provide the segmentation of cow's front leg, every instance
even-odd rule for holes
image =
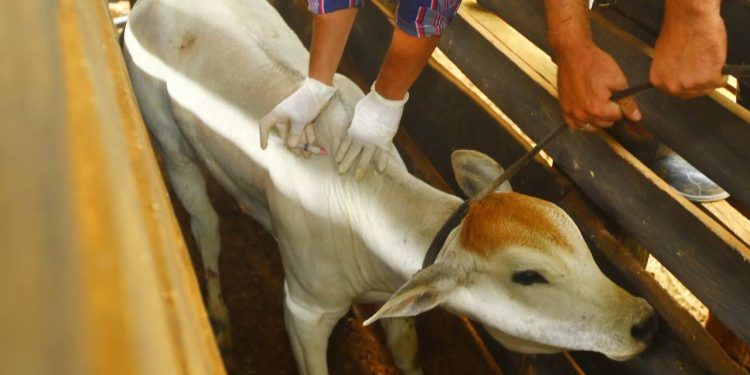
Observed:
[[[328,340],[335,325],[348,311],[350,306],[343,306],[339,309],[324,309],[301,303],[290,294],[287,284],[285,282],[285,299],[284,303],[285,311],[285,322],[293,351],[300,374],[307,375],[328,375],[328,369],[326,360]]]
[[[387,345],[397,367],[406,375],[421,375],[423,372],[418,360],[418,340],[414,323],[414,318],[411,317],[407,318],[389,318],[381,320],[381,324],[385,332]]]

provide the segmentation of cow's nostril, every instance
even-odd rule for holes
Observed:
[[[643,321],[632,326],[631,331],[631,335],[636,339],[643,342],[648,343],[652,340],[657,330],[658,326],[658,319],[657,314],[653,313],[645,319]]]

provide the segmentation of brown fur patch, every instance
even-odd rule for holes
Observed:
[[[571,242],[561,227],[561,210],[549,202],[516,193],[494,193],[488,197],[471,205],[468,213],[464,219],[461,230],[461,240],[464,247],[482,256],[487,257],[493,253],[513,245],[543,250],[553,246],[565,249],[573,249]]]

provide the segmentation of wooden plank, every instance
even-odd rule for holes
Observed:
[[[654,89],[638,95],[636,99],[643,114],[642,124],[664,142],[744,204],[750,206],[750,174],[742,173],[750,163],[750,148],[745,146],[750,140],[750,127],[746,120],[723,108],[729,103],[718,103],[707,97],[686,100],[665,96]],[[521,2],[504,0],[483,0],[482,5],[501,15],[506,22],[547,53],[552,52],[546,41],[546,26],[543,0],[533,0]],[[592,32],[597,45],[612,55],[620,65],[631,83],[647,82],[651,58],[639,48],[625,41],[593,17]],[[464,9],[471,9],[470,3]]]
[[[0,43],[3,47],[3,56],[0,60],[0,107],[3,118],[0,134],[0,203],[3,217],[0,227],[0,246],[4,258],[0,265],[0,345],[0,374],[38,374],[54,372],[61,374],[81,374],[87,370],[85,349],[82,345],[84,322],[80,319],[81,285],[76,272],[77,247],[73,235],[71,193],[67,173],[67,146],[59,141],[65,137],[65,105],[59,94],[64,86],[64,78],[60,69],[62,52],[57,39],[58,32],[57,3],[31,0],[4,4],[0,19]]]
[[[701,205],[713,216],[720,222],[726,226],[733,233],[747,245],[750,246],[750,221],[727,202],[725,201],[719,201],[715,202],[705,203]]]
[[[708,320],[706,324],[706,328],[708,332],[717,339],[726,350],[729,355],[737,361],[740,365],[750,369],[750,347],[737,338],[732,332],[719,321],[709,315]]]
[[[505,131],[507,127],[485,120],[499,118],[486,113],[493,109],[481,106],[482,100],[477,97],[464,100],[464,94],[472,92],[454,87],[450,80],[446,80],[431,63],[411,90],[412,94],[409,105],[423,109],[412,112],[407,108],[402,124],[434,166],[454,188],[450,163],[446,158],[455,148],[472,148],[486,153],[505,165],[520,156],[523,151],[518,149],[515,155],[504,155],[498,149],[513,148],[516,139]],[[684,322],[693,326],[676,325],[673,331],[667,326],[660,335],[672,335],[671,343],[676,336],[690,344],[678,343],[670,347],[654,347],[655,353],[640,363],[609,363],[611,367],[621,369],[625,366],[651,366],[655,369],[662,365],[673,366],[668,373],[700,372],[701,365],[718,373],[738,374],[737,367],[695,320]],[[389,28],[382,13],[366,8],[361,11],[348,47],[347,54],[352,57],[367,79],[375,77],[387,38],[375,37],[388,34]],[[649,280],[654,289],[641,289],[640,285],[630,286],[650,293],[643,293],[648,300],[661,298],[663,302],[654,303],[655,309],[679,309],[666,293],[643,271],[630,268],[632,264],[638,265],[637,261],[619,246],[615,249],[631,257],[630,265],[618,263],[616,269],[604,262],[600,264],[611,278],[625,280],[625,276],[617,275],[618,270],[637,282],[644,278]],[[541,184],[536,185],[514,186],[517,191],[542,197],[549,200],[564,203],[561,199],[571,192],[570,182],[561,176],[552,174],[549,169],[543,168],[546,176]],[[590,227],[579,219],[578,224],[587,236],[598,239],[602,233],[588,231]],[[530,167],[521,171],[517,178],[524,181],[532,171]],[[499,358],[503,368],[507,373],[514,365]],[[607,253],[598,251],[597,246],[592,246],[599,259]],[[456,136],[461,132],[470,133],[471,136]],[[459,111],[461,116],[452,116],[451,112]],[[444,106],[444,102],[449,102],[452,106]],[[667,312],[673,315],[681,312]],[[690,316],[683,310],[682,315]],[[687,358],[684,353],[692,353]],[[549,189],[550,185],[558,188]]]
[[[559,203],[574,219],[579,226],[587,239],[625,276],[638,293],[649,301],[662,318],[662,322],[667,324],[675,329],[669,334],[685,342],[691,350],[711,373],[722,374],[738,374],[744,372],[729,358],[719,345],[687,311],[677,304],[661,286],[646,272],[644,267],[630,252],[626,250],[606,228],[602,219],[588,209],[585,199],[578,195],[570,193],[566,196],[564,200]],[[672,345],[671,340],[661,338],[653,345]],[[587,363],[591,356],[584,355],[575,357],[580,358],[582,363]],[[658,354],[646,352],[646,356],[653,355],[658,358]],[[664,369],[656,373],[670,373]],[[655,360],[656,366],[660,365],[662,361]],[[643,364],[635,363],[632,366],[638,366]],[[636,362],[644,359],[637,357]]]
[[[134,372],[224,373],[223,367],[182,236],[173,214],[146,130],[138,112],[106,4],[100,1],[63,0],[59,19],[64,20],[61,31],[67,87],[68,123],[72,174],[77,182],[74,191],[80,222],[82,253],[88,255],[85,265],[92,291],[91,302],[99,316],[91,319],[94,335],[92,360],[103,372],[124,369],[125,353],[133,350],[132,365]],[[113,340],[132,345],[123,351],[105,345]],[[112,298],[120,292],[122,301],[102,306],[102,302]],[[102,268],[101,264],[110,264],[112,269]]]
[[[12,4],[0,17],[0,38],[8,53],[2,61],[2,102],[13,106],[2,111],[11,121],[1,140],[4,163],[10,160],[19,178],[7,179],[0,191],[0,202],[9,221],[1,230],[12,240],[0,246],[13,258],[6,260],[12,271],[2,272],[3,284],[16,289],[11,297],[3,293],[1,313],[11,330],[3,330],[1,373],[117,374],[160,373],[224,373],[182,238],[177,226],[145,130],[132,95],[105,2],[76,0],[44,1],[31,0]],[[0,175],[8,177],[4,166]],[[15,209],[26,207],[27,213]]]
[[[631,35],[617,29],[600,17],[591,15],[595,22],[594,30],[605,30],[611,34],[615,34],[625,42],[631,44],[633,51],[640,50],[644,55],[652,52],[649,47],[645,45]],[[510,34],[517,32],[502,20],[493,19],[491,15],[481,12],[471,14],[479,23],[496,23],[492,32],[487,31],[483,34],[491,39],[493,35]],[[509,45],[511,52],[521,55],[516,59],[544,61],[545,57],[539,52],[522,45],[521,38],[511,38]],[[543,16],[539,12],[543,11],[541,2],[530,3],[533,7],[523,6],[517,10],[522,13],[520,16],[515,13],[508,18],[513,18],[516,23],[521,23],[520,19],[526,19]],[[524,32],[531,34],[532,41],[541,48],[549,48],[544,37],[545,33],[543,29],[521,26]],[[723,96],[718,94],[711,96],[736,115],[746,121],[750,122],[750,114],[737,106],[729,105]],[[536,78],[549,92],[554,93],[549,87],[554,80],[554,71],[549,69],[543,70],[536,69],[541,72],[542,78]],[[732,223],[723,223],[731,229]],[[721,218],[729,218],[731,215],[722,215]],[[489,3],[483,1],[487,7],[493,6]],[[737,211],[729,207],[727,211]],[[538,18],[537,22],[544,22]],[[736,230],[731,231],[736,234]]]
[[[750,321],[742,317],[750,313],[750,266],[746,261],[750,250],[730,233],[692,204],[680,196],[604,132],[597,134],[565,134],[547,149],[555,159],[556,165],[566,172],[602,209],[642,243],[716,314],[745,340],[750,340]],[[496,17],[492,23],[478,22],[474,16],[488,17],[487,13],[467,0],[459,12],[460,16],[444,35],[440,47],[478,87],[526,131],[538,139],[562,120],[556,100],[551,94],[555,92],[551,77],[542,79],[527,73],[530,69],[538,73],[544,69],[520,68],[515,60],[492,43],[503,44],[507,38],[518,44],[523,37],[507,32],[491,33],[500,21]],[[524,59],[527,64],[537,66],[551,64],[549,59]],[[489,40],[479,32],[488,32],[493,39]],[[748,279],[738,283],[738,278]],[[532,23],[530,18],[523,22]]]
[[[653,303],[655,308],[675,330],[676,335],[669,335],[673,338],[677,336],[681,339],[692,344],[692,350],[698,357],[702,356],[704,363],[708,363],[715,367],[708,369],[715,373],[740,373],[739,368],[728,359],[719,346],[692,317],[688,312],[683,309],[660,287],[656,281],[645,272],[644,268],[645,264],[633,256],[631,251],[618,242],[610,233],[605,230],[602,219],[597,217],[587,205],[575,188],[568,191],[564,199],[558,203],[572,215],[591,242],[595,243],[597,251],[605,254],[609,262],[616,265],[619,271],[626,275],[629,282],[635,285],[634,289]],[[469,82],[459,71],[461,79],[456,84],[465,86],[470,90],[461,90],[470,95],[476,95],[475,101],[487,111],[493,113],[499,110],[496,106],[487,104],[485,94],[477,93],[476,86]],[[447,69],[439,69],[438,65],[445,64],[443,54],[439,52],[432,57],[438,62],[429,64],[444,75],[449,74],[455,77],[457,73],[452,65]],[[591,371],[596,371],[587,364],[592,360],[591,356],[587,356],[584,367]],[[497,115],[497,119],[507,119],[507,116]],[[667,343],[671,340],[662,338],[662,343]],[[597,361],[601,367],[601,357]],[[716,358],[722,358],[717,362]]]

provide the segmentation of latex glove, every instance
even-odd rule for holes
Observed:
[[[301,152],[297,147],[301,139],[306,144],[312,144],[316,141],[312,122],[319,114],[336,91],[336,86],[330,86],[311,78],[307,78],[299,89],[281,102],[259,122],[261,147],[266,150],[270,130],[276,128],[280,136],[285,139],[287,146],[296,153]]]
[[[397,131],[403,111],[404,105],[408,99],[408,92],[403,100],[389,100],[377,93],[373,84],[370,93],[363,98],[356,104],[353,119],[346,138],[341,143],[336,151],[335,160],[339,165],[339,173],[346,173],[354,163],[359,155],[359,161],[356,166],[355,177],[358,181],[363,179],[373,160],[377,161],[377,168],[379,172],[383,172],[387,165],[387,151]]]

